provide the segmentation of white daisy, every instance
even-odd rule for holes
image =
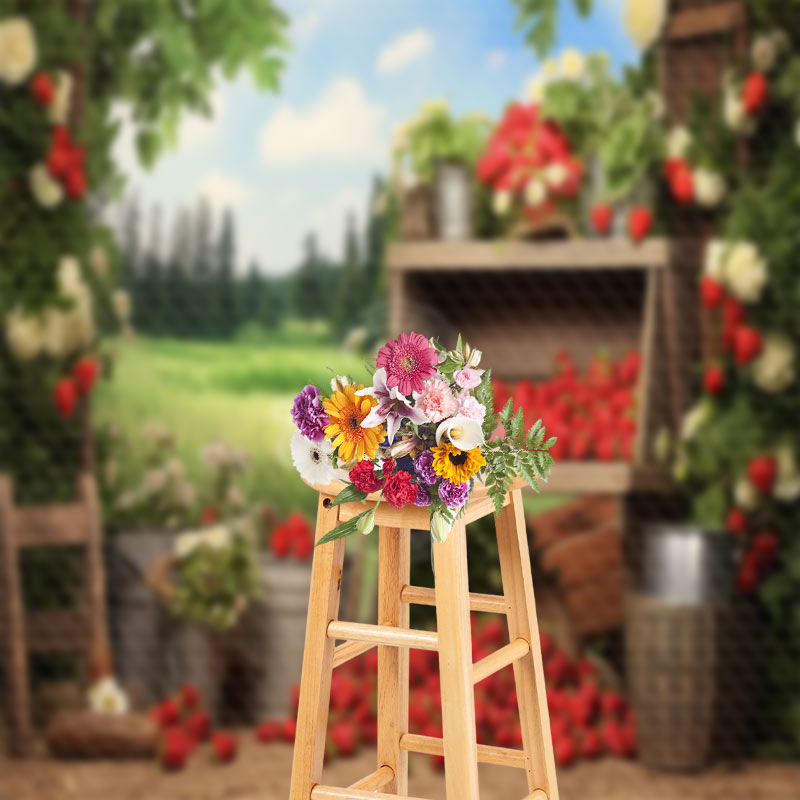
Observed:
[[[336,476],[331,463],[332,446],[328,440],[317,443],[306,438],[299,431],[295,431],[291,440],[291,451],[293,463],[303,479],[310,483],[318,485],[326,485],[335,480]]]

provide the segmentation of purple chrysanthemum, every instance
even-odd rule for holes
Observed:
[[[414,466],[414,470],[419,479],[424,483],[428,485],[432,485],[439,479],[433,469],[433,452],[430,450],[425,450],[415,459]]]
[[[294,399],[292,410],[292,419],[302,434],[311,441],[318,442],[323,440],[325,427],[330,421],[323,408],[321,393],[320,389],[313,385],[307,385]]]
[[[414,504],[419,507],[427,507],[431,505],[431,499],[429,493],[428,488],[418,484],[417,491],[417,496]]]
[[[442,480],[438,488],[438,492],[441,499],[448,508],[457,508],[462,506],[468,499],[470,488],[469,482],[459,483],[453,483],[447,480]]]

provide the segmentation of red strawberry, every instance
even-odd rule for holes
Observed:
[[[237,741],[235,737],[225,732],[218,731],[212,734],[211,740],[214,754],[220,763],[229,763],[235,759],[237,751]]]
[[[628,722],[621,728],[621,746],[622,754],[626,757],[632,757],[636,754],[637,746],[636,730],[633,722]]]
[[[501,620],[490,620],[481,629],[479,639],[481,643],[493,645],[501,645],[507,641],[507,626],[505,622]]]
[[[68,419],[72,417],[76,408],[78,396],[78,390],[75,381],[71,378],[61,378],[56,384],[53,390],[53,402],[56,409],[60,416],[64,419]]]
[[[602,738],[599,731],[595,729],[587,729],[583,731],[580,746],[580,754],[582,758],[591,759],[599,757],[602,753],[604,748]]]
[[[773,567],[780,542],[778,536],[773,532],[765,532],[758,533],[754,538],[751,546],[751,550],[755,555],[761,568],[768,570]]]
[[[343,710],[351,708],[355,706],[359,699],[359,692],[357,687],[352,680],[341,674],[333,676],[331,684],[331,708],[338,710]]]
[[[769,85],[766,77],[761,72],[753,72],[748,76],[743,85],[742,90],[742,101],[745,112],[750,115],[754,115],[763,109],[768,99],[769,93]]]
[[[600,730],[605,746],[610,753],[619,756],[623,756],[627,754],[626,738],[621,725],[616,719],[610,718],[605,720]]]
[[[179,727],[171,727],[164,730],[160,753],[160,761],[163,768],[169,770],[179,770],[183,768],[193,748],[191,739],[184,730]]]
[[[540,649],[542,654],[542,658],[545,660],[552,654],[554,647],[552,636],[545,631],[540,631],[539,635],[540,645]]]
[[[186,720],[185,725],[185,729],[190,736],[197,742],[207,739],[210,731],[211,721],[208,712],[201,710],[195,710]]]
[[[331,739],[338,753],[343,756],[350,756],[355,754],[358,740],[355,725],[349,721],[342,720],[331,727],[330,732]]]
[[[73,376],[77,385],[78,391],[83,395],[88,395],[92,390],[99,374],[99,365],[96,359],[90,358],[80,358],[73,367]]]
[[[569,681],[572,673],[571,665],[567,656],[564,652],[559,650],[554,653],[544,666],[545,678],[557,687]]]
[[[624,384],[631,385],[635,383],[638,377],[641,367],[641,354],[635,350],[628,353],[623,359],[618,368],[619,378]]]
[[[569,458],[575,460],[584,460],[588,458],[590,450],[590,440],[588,435],[584,434],[580,435],[577,434],[571,438],[569,449]]]
[[[570,736],[565,735],[554,742],[554,753],[556,762],[559,766],[564,767],[571,765],[575,760],[577,753],[577,749],[574,741]]]
[[[716,308],[722,305],[725,297],[723,286],[719,282],[708,276],[702,276],[700,283],[700,290],[702,303],[705,308],[710,309]]]
[[[777,464],[775,458],[770,455],[761,455],[751,458],[748,464],[747,473],[750,480],[762,494],[767,495],[771,493],[777,473]]]
[[[171,699],[166,699],[157,708],[157,713],[161,723],[165,727],[178,724],[180,717],[180,710],[175,700]]]
[[[652,226],[653,220],[652,213],[648,208],[641,206],[636,206],[630,213],[628,220],[629,233],[632,240],[636,243],[641,242],[648,234]]]
[[[748,520],[746,514],[741,509],[733,508],[727,514],[725,526],[726,530],[732,533],[739,534],[745,534],[748,528]]]
[[[257,741],[264,743],[268,743],[277,740],[280,734],[280,724],[274,720],[269,720],[260,724],[257,728],[255,734]]]
[[[199,692],[195,686],[191,684],[184,684],[179,691],[179,695],[181,706],[185,709],[194,709],[198,704],[200,700]]]
[[[735,330],[733,343],[736,362],[741,366],[747,364],[759,355],[763,346],[763,341],[760,333],[756,330],[745,325],[741,325]]]
[[[621,715],[625,709],[625,700],[619,693],[612,690],[607,690],[601,693],[600,702],[601,711],[604,715],[617,716]]]
[[[67,194],[71,199],[79,200],[83,198],[87,190],[87,183],[85,175],[82,169],[72,166],[67,172],[64,181],[64,187]]]
[[[670,188],[673,198],[678,202],[682,204],[687,204],[691,202],[694,196],[694,184],[691,170],[686,163],[674,169],[670,177]]]
[[[613,220],[613,211],[610,205],[598,204],[591,211],[591,219],[594,229],[599,235],[604,236],[610,232]]]
[[[53,99],[55,90],[51,77],[45,73],[40,73],[36,75],[31,83],[31,91],[35,100],[40,106],[45,107],[49,106]]]
[[[378,727],[376,719],[373,718],[363,723],[361,730],[361,737],[363,742],[368,745],[376,745],[378,738]]]
[[[295,739],[297,727],[296,720],[288,717],[282,724],[280,728],[280,734],[284,741],[293,743]]]
[[[613,461],[616,457],[617,452],[616,442],[613,434],[603,434],[595,443],[595,455],[598,460],[605,461]]]
[[[557,715],[551,718],[551,738],[553,742],[570,735],[571,725],[568,717],[560,715]]]
[[[704,385],[707,392],[713,395],[717,395],[721,393],[724,387],[725,378],[723,369],[718,365],[710,365],[706,370],[704,376]]]

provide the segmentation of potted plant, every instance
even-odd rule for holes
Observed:
[[[446,102],[433,100],[426,102],[417,116],[399,128],[396,134],[394,153],[396,175],[400,180],[405,172],[409,172],[418,184],[404,195],[402,231],[405,238],[426,238],[435,231],[440,238],[450,240],[462,240],[471,237],[473,208],[471,174],[475,163],[486,142],[490,126],[489,118],[479,113],[469,114],[458,119],[452,116]]]

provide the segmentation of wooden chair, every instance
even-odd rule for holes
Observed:
[[[525,769],[529,793],[524,800],[558,800],[558,795],[530,565],[520,488],[515,488],[507,497],[502,513],[495,518],[504,596],[471,594],[468,589],[466,524],[495,511],[484,487],[476,487],[467,509],[444,544],[433,544],[435,590],[409,585],[410,529],[429,529],[428,509],[410,506],[397,510],[371,496],[367,503],[375,506],[379,540],[379,589],[377,626],[339,621],[338,612],[344,550],[344,538],[317,547],[314,556],[291,785],[290,800],[389,800],[408,797],[408,752],[444,755],[447,800],[479,800],[478,761]],[[346,789],[321,785],[332,670],[377,645],[378,649],[378,731],[376,771]],[[508,665],[513,663],[524,747],[523,751],[477,744],[473,685]],[[443,729],[443,739],[411,734],[408,729],[409,647],[439,651]],[[470,610],[506,614],[511,642],[477,663],[472,664]],[[331,504],[340,487],[320,487],[316,539],[366,508],[361,503]],[[436,607],[438,632],[409,629],[409,606],[413,603]]]
[[[29,755],[33,742],[29,689],[28,653],[69,652],[83,653],[90,667],[109,658],[100,511],[95,482],[91,474],[83,474],[78,481],[78,499],[72,504],[20,507],[15,505],[10,477],[0,475],[0,635],[3,650],[9,742],[10,749],[17,755]],[[23,602],[19,562],[20,551],[26,548],[77,547],[85,549],[84,601],[80,609],[32,612],[26,614]]]

